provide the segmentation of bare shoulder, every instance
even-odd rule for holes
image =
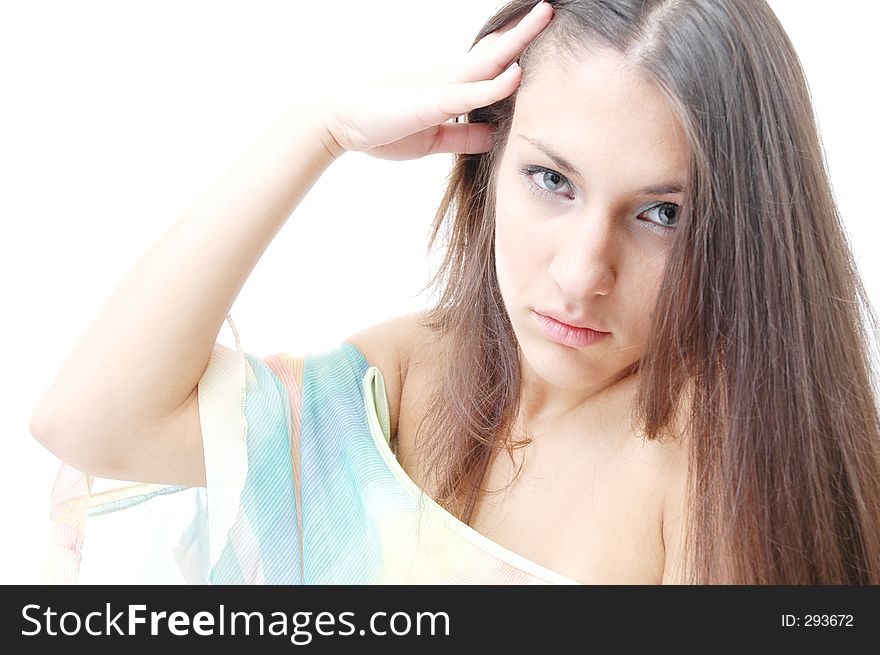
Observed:
[[[663,507],[663,538],[665,554],[665,560],[662,584],[681,584],[685,559],[685,522],[687,506],[688,462],[688,445],[686,439],[678,439],[662,446],[663,453],[665,497]]]
[[[416,312],[398,316],[369,327],[344,340],[358,348],[370,366],[376,366],[381,371],[385,384],[390,413],[392,439],[396,434],[403,387],[405,382],[410,354],[420,347],[428,337],[428,330],[421,324],[424,312]]]

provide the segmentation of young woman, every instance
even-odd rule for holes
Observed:
[[[795,52],[772,11],[761,1],[511,1],[484,25],[468,55],[447,69],[298,107],[226,178],[156,244],[123,282],[47,391],[31,426],[35,437],[68,463],[55,488],[59,580],[114,578],[230,582],[504,582],[831,584],[880,583],[880,431],[869,349],[878,327],[848,249],[825,171],[807,86]],[[303,357],[282,354],[261,358],[215,343],[223,320],[261,254],[320,174],[348,150],[396,160],[441,152],[459,153],[430,237],[447,239],[436,306],[422,314],[399,317],[352,336],[335,351]],[[146,484],[90,494],[91,475]],[[160,549],[143,552],[145,531]]]

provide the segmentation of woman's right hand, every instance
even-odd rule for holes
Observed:
[[[486,35],[456,64],[431,72],[419,71],[385,77],[362,84],[354,90],[347,86],[344,95],[336,94],[329,99],[321,111],[330,139],[328,146],[337,157],[346,151],[359,151],[382,159],[401,160],[416,159],[432,153],[485,153],[491,145],[492,129],[489,125],[447,122],[474,109],[492,104],[512,94],[520,83],[521,70],[515,61],[527,44],[549,24],[553,11],[548,3],[542,1],[517,23]]]

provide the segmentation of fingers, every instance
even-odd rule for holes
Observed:
[[[466,123],[446,123],[440,126],[440,130],[435,136],[430,148],[430,154],[439,153],[458,153],[475,154],[487,152],[491,148],[494,131],[489,125],[476,123],[472,124]]]
[[[494,43],[501,34],[503,29],[502,28],[486,35],[475,44],[472,47],[465,57],[476,54],[481,55],[486,52],[490,44]]]
[[[391,143],[371,148],[365,151],[372,156],[391,160],[410,160],[437,153],[456,153],[475,154],[487,152],[492,146],[495,131],[487,124],[445,123],[415,133]]]
[[[540,2],[514,26],[503,31],[497,30],[483,37],[464,59],[461,68],[453,75],[453,81],[462,82],[476,82],[497,77],[518,57],[532,39],[540,33],[549,23],[553,14],[553,8],[546,2]]]
[[[441,95],[423,105],[417,112],[418,120],[424,125],[439,125],[450,118],[463,115],[476,108],[488,106],[512,94],[517,87],[521,79],[521,70],[518,65],[512,64],[507,70],[493,79],[463,84],[452,84],[441,89]]]
[[[482,54],[486,52],[491,44],[497,41],[498,37],[512,29],[518,22],[511,21],[507,24],[483,36],[477,43],[472,46],[467,55],[474,54]]]

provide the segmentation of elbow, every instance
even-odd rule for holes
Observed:
[[[29,422],[29,431],[37,442],[55,453],[58,434],[63,431],[58,428],[64,425],[64,421],[59,419],[62,414],[57,404],[45,394],[31,416]]]
[[[82,430],[70,429],[78,422],[36,412],[30,419],[29,430],[34,439],[63,463],[80,471],[98,477],[123,480],[127,480],[123,462],[114,457],[115,452],[107,447],[107,442],[96,438],[95,430]]]
[[[71,456],[70,440],[58,437],[57,425],[52,420],[38,414],[36,414],[30,418],[29,429],[31,435],[39,444],[50,452],[57,458],[66,464],[73,466],[81,471],[82,469],[71,461]]]
[[[36,412],[31,417],[29,423],[29,431],[32,437],[40,444],[48,449],[52,450],[50,445],[51,441],[49,437],[51,422],[40,413]]]
[[[37,412],[31,418],[29,424],[29,431],[34,439],[61,461],[80,470],[87,470],[91,462],[84,460],[84,449],[81,441],[77,439],[67,431],[61,429],[57,420]]]

